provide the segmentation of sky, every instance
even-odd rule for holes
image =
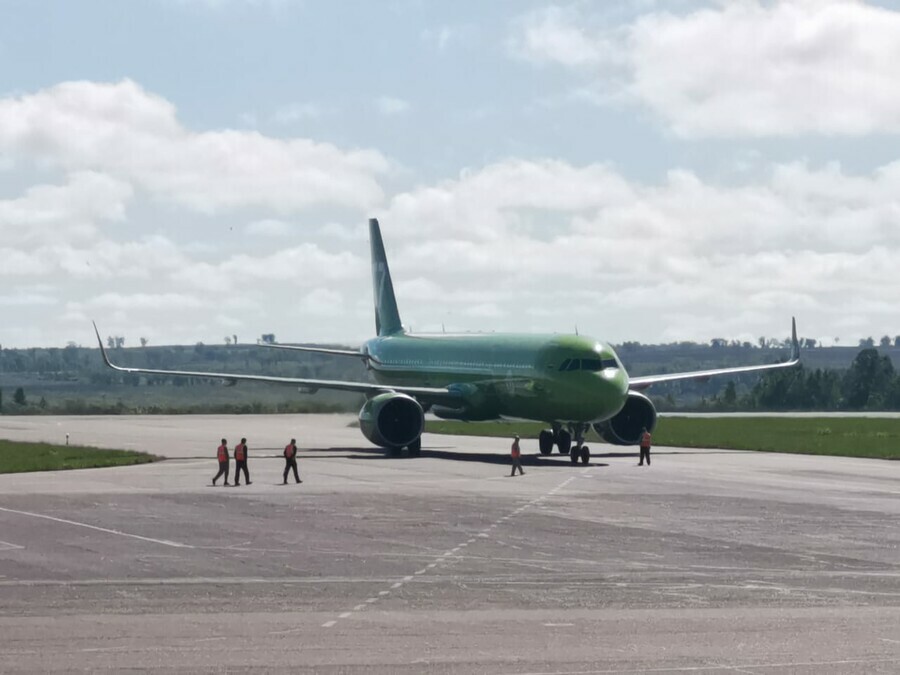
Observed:
[[[268,332],[283,342],[358,344],[375,332],[366,219],[379,217],[403,323],[414,331],[584,333],[613,343],[787,337],[793,315],[801,335],[831,346],[900,332],[900,3],[847,0],[608,2],[364,0],[0,0],[0,312],[0,346],[10,347],[93,345],[92,319],[104,334],[125,336],[125,344],[222,344],[228,335],[247,343]]]

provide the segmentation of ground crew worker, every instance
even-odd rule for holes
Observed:
[[[293,437],[289,444],[284,448],[285,466],[283,477],[283,484],[287,484],[288,473],[292,468],[296,484],[302,483],[298,473],[296,458],[297,450],[296,441]]]
[[[234,449],[235,467],[235,477],[234,486],[240,486],[240,472],[243,471],[246,485],[251,485],[247,464],[248,456],[248,448],[246,444],[246,438],[242,438],[240,443],[236,445]]]
[[[224,485],[229,486],[228,478],[229,470],[229,456],[226,439],[223,438],[220,445],[217,450],[217,457],[219,465],[219,470],[215,477],[211,480],[214,487],[218,478],[224,475]]]
[[[640,457],[639,466],[643,466],[645,457],[648,467],[650,464],[651,433],[644,427],[643,427],[640,439]]]
[[[525,474],[521,466],[520,457],[521,455],[519,443],[519,435],[515,435],[511,448],[512,471],[510,477],[516,476],[516,472],[517,468],[521,476]]]

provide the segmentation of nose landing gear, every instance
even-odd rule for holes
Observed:
[[[539,450],[542,455],[548,455],[552,453],[555,444],[561,455],[569,455],[572,463],[576,464],[579,460],[584,464],[588,464],[590,460],[590,451],[583,443],[585,434],[588,428],[588,424],[580,423],[569,424],[567,430],[562,428],[562,424],[554,423],[551,429],[543,429],[539,435]],[[574,435],[575,445],[572,445]]]

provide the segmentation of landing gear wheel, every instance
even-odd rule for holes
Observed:
[[[421,440],[420,438],[411,443],[407,446],[409,457],[416,457],[420,456],[421,452]]]
[[[590,452],[588,446],[582,446],[580,456],[582,463],[586,465],[590,462]]]
[[[570,451],[570,459],[572,464],[577,464],[579,457],[579,453],[578,448],[572,448]]]
[[[545,429],[539,433],[539,450],[542,455],[547,455],[552,452],[553,442],[553,434],[551,430]]]
[[[570,454],[572,439],[570,432],[561,429],[557,437],[557,444],[560,454]]]

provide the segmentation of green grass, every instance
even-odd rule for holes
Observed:
[[[658,447],[726,448],[746,450],[888,459],[900,459],[900,419],[876,418],[790,418],[784,417],[714,418],[662,417],[653,435],[653,446]],[[425,430],[434,433],[510,437],[516,433],[525,438],[535,438],[545,425],[530,423],[497,422],[471,423],[449,421],[429,422]],[[591,432],[588,439],[596,443],[596,436]]]
[[[111,450],[77,446],[60,446],[38,443],[30,443],[0,440],[0,473],[12,473],[106,467],[147,463],[158,459],[150,454],[121,450]]]

